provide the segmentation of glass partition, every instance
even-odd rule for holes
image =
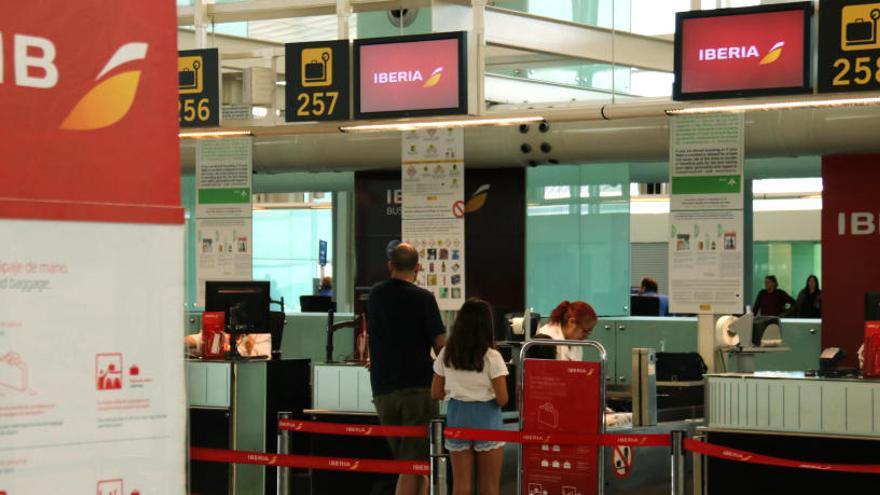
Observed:
[[[804,287],[808,276],[813,275],[817,276],[821,284],[822,279],[821,262],[821,241],[794,241],[792,242],[755,242],[753,254],[753,298],[764,286],[764,277],[768,275],[775,275],[778,281],[780,289],[784,290],[795,298]],[[752,304],[754,300],[746,302]]]
[[[545,166],[529,169],[527,175],[527,220],[526,269],[527,305],[543,315],[547,315],[561,300],[584,300],[592,304],[600,315],[628,315],[630,274],[629,179],[629,166],[625,164],[579,165]]]

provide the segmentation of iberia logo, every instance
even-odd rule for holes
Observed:
[[[775,62],[780,58],[782,54],[782,50],[784,46],[784,41],[780,41],[775,43],[768,53],[763,57],[759,64],[764,65],[771,64]]]
[[[64,130],[95,130],[110,126],[120,121],[129,111],[135,99],[142,70],[127,70],[101,80],[109,73],[124,64],[147,58],[148,43],[134,42],[120,46],[94,80],[98,83],[79,100],[61,124],[60,128]]]
[[[379,85],[390,84],[411,83],[424,81],[421,88],[431,88],[439,84],[444,70],[445,69],[441,66],[435,68],[426,80],[420,70],[381,72],[377,72],[373,74],[373,83]]]
[[[699,50],[698,57],[700,61],[723,61],[747,59],[753,58],[760,59],[759,65],[768,65],[774,63],[781,57],[783,48],[786,43],[783,41],[777,41],[766,54],[762,58],[756,45],[729,46],[710,48],[704,48]]]
[[[489,184],[483,184],[476,190],[468,200],[465,207],[465,213],[472,213],[481,209],[486,203],[490,186]]]
[[[424,88],[430,88],[436,86],[439,82],[442,76],[443,72],[443,67],[436,67],[429,78],[425,82],[422,86]]]

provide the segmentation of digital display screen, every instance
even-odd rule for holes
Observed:
[[[442,33],[433,35],[359,40],[355,42],[356,94],[355,117],[360,118],[452,114],[466,113],[467,92],[464,33]]]
[[[746,8],[678,13],[675,40],[675,76],[674,99],[687,99],[729,97],[793,93],[810,91],[810,66],[809,51],[811,4],[799,3]]]

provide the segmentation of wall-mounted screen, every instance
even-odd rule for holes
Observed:
[[[464,31],[404,37],[364,39],[354,41],[355,107],[355,119],[460,114],[467,113],[467,84],[466,39]]]
[[[677,14],[675,40],[675,79],[673,92],[675,100],[700,99],[802,93],[811,91],[810,72],[810,30],[813,8],[811,2],[800,2],[746,8],[683,12]]]

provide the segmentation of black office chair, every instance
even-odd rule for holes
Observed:
[[[280,306],[280,311],[269,311],[268,329],[271,337],[271,359],[280,359],[281,353],[281,344],[286,318],[284,298],[282,296],[278,301],[274,300],[270,300],[270,304],[276,304]]]
[[[651,296],[630,296],[631,303],[630,305],[631,311],[631,316],[660,316],[660,298]]]

